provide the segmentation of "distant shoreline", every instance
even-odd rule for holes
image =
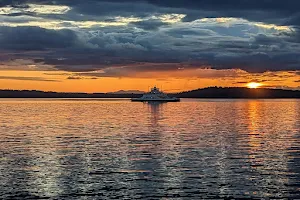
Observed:
[[[237,87],[233,88],[210,87],[206,88],[189,91],[177,93],[169,93],[169,95],[181,98],[199,98],[234,99],[268,99],[291,98],[300,98],[300,90],[292,90],[272,89],[268,89],[262,88],[258,89],[240,88]],[[90,98],[137,98],[143,95],[142,94],[128,93],[124,94],[118,93],[68,93],[52,92],[48,92],[32,90],[0,90],[0,98],[39,98],[43,99],[48,98],[81,98],[79,99]]]

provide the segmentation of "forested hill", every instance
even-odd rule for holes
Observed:
[[[300,91],[298,90],[290,90],[274,89],[256,88],[258,89],[242,88],[235,87],[227,88],[215,87],[212,87],[208,88],[200,89],[189,91],[183,92],[176,94],[177,97],[184,98],[300,98]]]

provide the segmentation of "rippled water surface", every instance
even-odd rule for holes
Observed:
[[[0,101],[0,199],[44,198],[57,199],[147,199],[213,199],[236,198],[300,198],[300,100],[184,100],[183,102],[158,104],[133,103],[128,100],[69,100],[65,99],[55,100],[26,100],[9,99]]]

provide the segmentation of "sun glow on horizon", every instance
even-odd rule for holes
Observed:
[[[247,83],[247,87],[253,89],[255,89],[260,87],[263,85],[261,83],[253,82],[249,82],[251,83]]]

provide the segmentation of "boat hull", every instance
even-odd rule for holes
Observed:
[[[134,98],[130,100],[133,102],[180,102],[180,99],[179,98],[173,99],[146,99]]]

